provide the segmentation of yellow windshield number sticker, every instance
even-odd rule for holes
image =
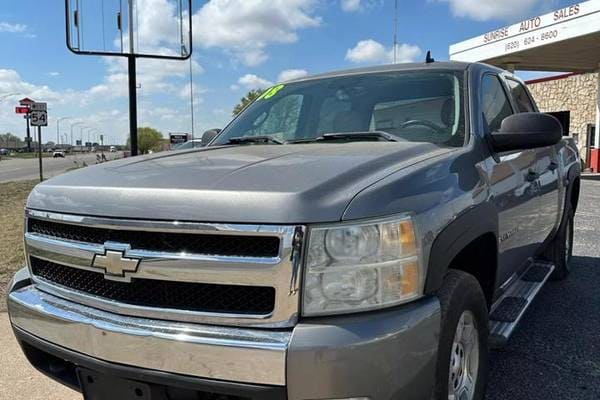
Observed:
[[[261,95],[259,99],[265,100],[273,97],[281,90],[286,86],[283,84],[279,84],[267,90]]]

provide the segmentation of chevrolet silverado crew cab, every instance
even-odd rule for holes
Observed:
[[[554,117],[540,113],[524,84],[513,75],[488,65],[432,62],[353,70],[310,77],[271,87],[221,131],[208,131],[204,136],[205,147],[130,158],[70,172],[41,183],[30,193],[25,210],[25,242],[27,266],[16,274],[9,288],[8,303],[13,331],[31,364],[54,379],[80,391],[86,399],[288,399],[293,400],[482,399],[485,393],[489,347],[504,344],[547,278],[563,279],[568,275],[573,237],[573,216],[578,205],[580,162],[573,141],[562,138],[562,127]]]

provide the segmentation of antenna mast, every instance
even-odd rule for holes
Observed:
[[[397,44],[398,18],[398,0],[395,0],[394,19],[394,26],[393,47],[393,62],[397,64]]]

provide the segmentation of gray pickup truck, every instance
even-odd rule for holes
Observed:
[[[539,112],[525,85],[512,74],[486,65],[432,62],[361,69],[315,76],[271,87],[223,130],[205,133],[205,147],[126,159],[70,172],[40,184],[30,194],[25,211],[25,246],[28,266],[17,273],[9,286],[8,305],[13,330],[31,364],[55,380],[81,391],[86,399],[231,399],[350,400],[411,399],[478,400],[484,397],[488,367],[488,347],[504,345],[547,278],[565,279],[572,251],[573,217],[578,205],[580,162],[577,150],[556,119]]]

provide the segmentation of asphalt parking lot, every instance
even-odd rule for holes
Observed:
[[[600,238],[600,181],[583,181],[582,196],[576,218],[574,256],[571,275],[565,282],[548,282],[528,311],[521,325],[506,348],[492,352],[487,400],[600,400]],[[0,399],[61,400],[81,399],[80,395],[49,380],[31,368],[24,359],[10,331],[6,314],[0,314]]]
[[[588,181],[582,184],[582,194],[576,216],[572,273],[566,281],[547,283],[527,312],[524,319],[505,349],[492,352],[491,366],[487,400],[504,400],[509,399],[538,400],[596,400],[600,399],[600,181]]]

